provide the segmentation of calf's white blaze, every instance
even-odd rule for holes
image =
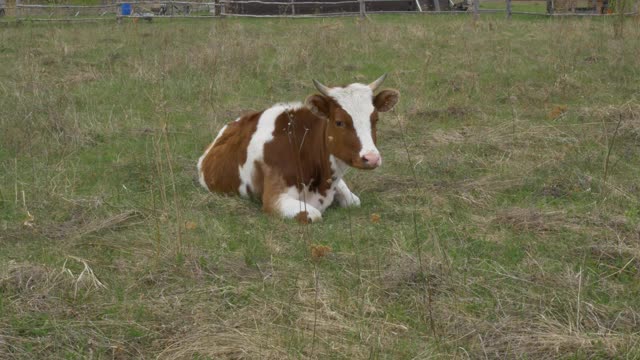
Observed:
[[[338,87],[330,89],[328,94],[351,116],[356,133],[360,141],[362,147],[358,156],[362,157],[366,154],[371,153],[379,156],[379,152],[373,141],[371,123],[371,115],[374,111],[373,100],[373,93],[370,86],[356,83],[343,88]]]

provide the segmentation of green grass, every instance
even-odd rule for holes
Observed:
[[[512,12],[527,12],[542,13],[546,13],[546,1],[528,1],[512,1]],[[506,10],[506,1],[483,1],[479,3],[480,9],[495,10]]]
[[[611,19],[512,19],[483,15],[477,24],[467,17],[404,16],[375,16],[363,23],[355,19],[166,21],[145,23],[6,26],[0,38],[0,358],[345,358],[639,358],[640,231],[640,102],[638,93],[640,33],[637,22],[626,22],[624,39],[615,39]],[[301,100],[313,92],[312,77],[330,85],[372,80],[387,70],[390,75],[385,85],[400,90],[402,100],[394,112],[382,115],[378,137],[385,165],[374,172],[350,171],[346,180],[363,201],[361,209],[328,208],[322,223],[306,226],[262,214],[259,203],[207,193],[197,185],[195,162],[221,126],[246,110],[265,108],[278,101]],[[312,258],[311,246],[328,245],[333,251],[326,257]],[[603,168],[608,155],[607,181]]]

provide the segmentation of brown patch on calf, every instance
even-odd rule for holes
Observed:
[[[246,115],[239,120],[229,123],[223,134],[216,140],[214,145],[208,152],[203,160],[201,168],[205,182],[210,191],[225,193],[238,193],[241,182],[239,175],[239,167],[246,162],[248,145],[252,136],[256,131],[258,120],[263,112],[259,112]]]
[[[287,185],[282,175],[271,167],[264,164],[258,167],[262,176],[263,181],[261,181],[263,188],[262,196],[263,210],[268,213],[277,213],[278,211],[277,205],[278,205],[279,196],[285,192]]]
[[[279,175],[282,179],[284,185],[281,192],[285,191],[286,187],[296,186],[298,190],[303,190],[302,184],[309,185],[309,190],[325,195],[329,185],[322,180],[331,176],[332,172],[325,139],[326,121],[319,118],[306,108],[302,108],[281,114],[276,120],[273,140],[264,146],[264,163],[271,169],[277,169]],[[265,184],[264,191],[267,192],[267,183],[270,176],[265,170]]]
[[[359,154],[362,147],[360,140],[357,135],[351,116],[336,103],[332,101],[330,109],[330,117],[327,123],[327,137],[334,139],[326,144],[329,152],[342,161],[351,166],[358,167],[365,167]]]
[[[371,115],[370,118],[372,133],[372,138],[373,142],[377,147],[377,124],[379,120],[379,116],[377,111],[374,110]]]

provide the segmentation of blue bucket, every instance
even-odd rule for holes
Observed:
[[[126,16],[131,15],[131,4],[129,3],[122,3],[121,6],[121,15]]]

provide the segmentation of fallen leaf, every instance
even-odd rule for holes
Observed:
[[[316,260],[325,257],[330,254],[333,251],[330,247],[322,245],[311,245],[311,254],[313,259]]]
[[[548,114],[548,118],[552,120],[556,120],[563,116],[568,110],[568,106],[564,105],[557,105],[552,108],[552,109]]]
[[[195,222],[191,221],[186,221],[185,224],[185,228],[189,230],[193,230],[197,228],[197,224]]]
[[[371,220],[371,222],[375,223],[379,223],[381,218],[379,214],[375,213],[373,213],[370,218]]]

